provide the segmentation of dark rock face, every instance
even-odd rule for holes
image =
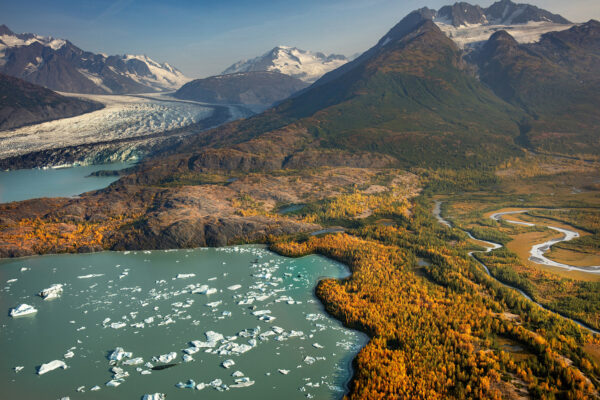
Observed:
[[[173,95],[177,98],[219,104],[243,104],[251,106],[261,106],[265,108],[288,97],[294,93],[306,87],[306,83],[290,76],[275,72],[247,72],[216,76],[204,79],[195,80],[186,84]]]
[[[520,24],[530,22],[552,22],[562,24],[570,24],[568,20],[558,14],[554,14],[529,4],[518,4],[514,3],[510,0],[502,0],[493,4],[489,7],[485,9],[485,14],[489,23],[500,24]]]
[[[167,226],[157,225],[154,219],[146,220],[141,228],[141,234],[118,242],[112,249],[118,250],[190,248],[197,247],[220,247],[240,241],[259,241],[270,235],[283,235],[318,229],[319,226],[291,221],[276,221],[269,218],[258,216],[246,217],[234,216],[212,217],[206,217],[180,220]]]
[[[474,6],[468,3],[460,2],[450,6],[443,6],[437,13],[436,20],[440,19],[445,20],[458,27],[458,26],[470,24],[481,24],[487,22],[487,19],[482,8],[477,5]]]
[[[21,126],[75,116],[103,108],[102,104],[62,96],[50,90],[4,74],[0,74],[0,130],[13,129]]]

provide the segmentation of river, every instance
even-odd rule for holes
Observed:
[[[533,299],[520,289],[504,283],[493,276],[488,267],[473,255],[478,251],[473,251],[468,253],[478,264],[482,266],[488,275],[499,283],[518,292],[525,298],[542,308],[551,312],[554,312],[543,305],[534,301]],[[563,241],[571,240],[574,236],[570,235],[566,235],[560,239],[555,239],[538,245],[534,245],[531,252],[532,256],[531,260],[539,263],[533,254],[538,254],[533,250],[537,247],[539,249],[547,246],[546,252],[550,247],[549,242],[553,244]],[[434,217],[442,224],[448,227],[453,227],[452,223],[441,216],[441,201],[435,201],[433,211]],[[504,247],[500,244],[479,239],[473,237],[471,233],[467,231],[463,231],[471,238],[487,245],[484,253],[488,253],[496,249]],[[563,315],[556,313],[558,315],[596,334],[600,334],[600,332],[581,322]],[[504,215],[524,213],[527,210],[513,211],[493,214],[489,217],[497,221]],[[518,221],[505,220],[508,222],[520,225],[529,226],[533,226],[534,224]],[[548,226],[552,229],[561,230],[563,229]],[[567,266],[575,269],[577,267],[571,266]],[[578,236],[577,232],[569,231],[576,234]]]
[[[547,225],[547,228],[557,231],[563,235],[561,238],[553,239],[547,241],[539,244],[533,245],[530,254],[529,260],[536,263],[568,270],[571,271],[577,271],[596,274],[600,272],[600,266],[579,267],[558,262],[545,257],[545,253],[550,251],[552,245],[562,242],[572,240],[581,236],[578,232],[563,228]],[[520,214],[526,213],[529,210],[518,210],[516,211],[500,212],[492,214],[490,218],[494,220],[499,221],[501,218],[508,223],[525,226],[535,226],[536,224],[520,221],[510,220],[502,217],[509,215]]]
[[[164,393],[173,398],[238,399],[278,397],[287,399],[320,398],[341,398],[351,375],[351,361],[368,339],[365,335],[345,328],[336,320],[327,315],[313,293],[317,281],[323,276],[342,278],[349,274],[344,265],[319,256],[292,259],[279,256],[260,246],[238,246],[221,248],[167,251],[107,252],[93,254],[44,256],[0,261],[0,307],[5,310],[0,317],[0,372],[4,398],[77,398],[104,399],[125,398],[138,399],[146,393]],[[108,357],[118,346],[133,354],[116,363],[126,376],[117,388],[105,385],[115,378]],[[34,306],[39,311],[32,316],[8,317],[8,309],[23,303]],[[62,296],[52,300],[43,300],[37,293],[55,283],[64,284]],[[54,360],[64,361],[68,367],[37,375],[38,366]],[[202,389],[180,389],[175,386],[191,379]],[[159,370],[150,368],[175,362],[175,367]],[[161,362],[155,358],[171,353],[174,359]],[[234,362],[228,369],[223,366],[228,359]],[[135,365],[126,365],[132,358]],[[24,367],[16,373],[14,367]]]
[[[0,203],[5,203],[43,197],[66,197],[75,196],[88,191],[104,188],[119,178],[118,176],[90,177],[90,173],[100,170],[118,170],[134,165],[129,163],[115,163],[102,165],[78,166],[66,168],[44,169],[28,169],[8,171],[0,171]]]

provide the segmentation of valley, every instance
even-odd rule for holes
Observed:
[[[76,164],[98,164],[116,162],[136,161],[161,148],[177,137],[210,128],[226,122],[252,115],[252,111],[242,106],[230,105],[214,105],[192,101],[179,100],[164,94],[128,95],[89,95],[64,93],[66,97],[87,99],[104,106],[101,110],[70,118],[65,118],[5,131],[0,131],[0,164],[4,169],[15,168],[30,168]]]
[[[60,64],[70,54],[63,83],[83,85],[87,94],[57,94],[102,104],[101,110],[0,132],[0,166],[6,170],[7,191],[17,179],[52,182],[53,169],[18,169],[63,165],[77,167],[63,170],[71,183],[52,191],[39,186],[33,195],[21,187],[0,204],[1,303],[8,309],[33,303],[40,311],[23,318],[3,317],[2,329],[14,333],[0,342],[0,350],[10,355],[3,375],[13,396],[50,389],[52,395],[109,398],[122,394],[153,399],[162,397],[255,398],[434,399],[597,399],[600,393],[600,143],[597,129],[600,124],[600,22],[574,22],[537,6],[502,0],[485,7],[464,3],[411,11],[364,52],[349,58],[283,46],[232,65],[223,74],[191,81],[169,65],[141,56],[110,56],[84,52],[66,41],[36,35],[16,34],[0,25],[0,48],[9,59],[4,65],[32,80],[54,81],[53,70],[40,61],[33,72],[21,62],[42,51]],[[43,350],[19,354],[29,337],[53,325],[63,334]],[[62,282],[59,297],[49,302],[33,296],[46,284]],[[36,363],[52,360],[67,367],[36,378]],[[83,64],[94,86],[78,77]],[[81,178],[79,172],[94,169],[93,178]],[[104,162],[133,162],[105,169]]]

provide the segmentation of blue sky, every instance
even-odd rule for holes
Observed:
[[[246,0],[173,0],[169,1],[147,0],[0,0],[0,21],[16,32],[30,32],[68,39],[85,50],[110,54],[145,54],[160,62],[167,61],[191,77],[200,77],[217,74],[234,62],[259,55],[280,44],[294,46],[309,50],[349,55],[366,50],[411,10],[425,6],[436,8],[454,2],[439,0]],[[585,21],[591,18],[600,19],[600,0],[531,0],[530,3],[560,14],[574,21]],[[487,7],[493,0],[471,2]]]

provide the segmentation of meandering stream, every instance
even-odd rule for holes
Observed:
[[[559,232],[564,236],[561,238],[553,239],[539,244],[533,245],[530,251],[530,256],[529,260],[538,264],[560,268],[561,268],[571,271],[578,271],[595,274],[600,273],[600,266],[580,267],[561,263],[550,259],[543,255],[550,250],[551,246],[558,243],[572,240],[580,236],[578,232],[548,225],[546,227],[555,231]],[[500,212],[492,214],[490,218],[498,222],[504,215],[524,214],[529,210],[518,210],[516,211]],[[516,221],[505,219],[503,220],[509,223],[524,226],[535,226],[536,224],[520,221]]]
[[[562,265],[570,270],[581,270],[585,272],[596,273],[600,271],[593,271],[555,262],[546,258],[543,255],[552,245],[563,241],[567,241],[579,236],[577,232],[555,227],[547,226],[566,235],[560,239],[555,239],[536,245],[532,247],[530,260],[539,264],[553,265],[542,261],[548,260],[548,262]],[[473,255],[479,251],[474,251],[467,253],[480,265],[481,265],[489,276],[501,284],[518,292],[524,297],[540,307],[573,322],[582,327],[596,334],[600,334],[600,331],[596,330],[581,322],[558,313],[535,301],[522,290],[507,284],[499,280],[492,275],[488,267]],[[496,243],[475,238],[470,232],[462,230],[472,239],[487,245],[484,253],[488,253],[496,249],[502,248],[503,245]],[[441,216],[441,201],[436,201],[434,206],[433,213],[436,219],[445,226],[452,227],[452,223]],[[497,221],[504,215],[525,213],[528,210],[519,210],[515,211],[494,213],[489,217]],[[535,224],[519,221],[504,220],[510,223],[527,226],[535,226]]]

